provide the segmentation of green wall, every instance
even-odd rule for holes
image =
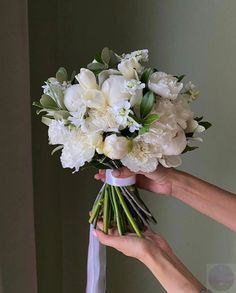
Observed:
[[[150,62],[161,70],[177,74],[184,73],[201,88],[201,98],[195,103],[195,110],[205,115],[214,125],[205,136],[204,142],[199,150],[184,156],[182,169],[229,190],[236,191],[235,171],[236,159],[235,153],[236,133],[234,127],[236,123],[236,85],[235,80],[236,64],[235,60],[236,38],[236,2],[232,0],[191,0],[110,1],[106,0],[96,1],[63,1],[59,0],[43,1],[30,0],[29,6],[30,51],[31,71],[31,92],[32,100],[38,99],[41,92],[40,86],[47,77],[52,75],[61,64],[72,70],[85,66],[95,53],[106,45],[121,53],[140,48],[148,48],[150,52]],[[61,169],[57,154],[51,158],[47,140],[46,129],[33,113],[32,120],[34,183],[37,261],[39,293],[72,293],[85,291],[88,231],[87,216],[88,212],[99,186],[93,179],[93,171],[86,171],[72,175],[70,171]],[[158,217],[159,222],[155,229],[166,237],[178,255],[192,271],[195,275],[205,282],[206,274],[206,265],[210,263],[236,263],[235,249],[236,237],[230,231],[174,199],[159,197],[143,192],[144,198]],[[149,292],[164,292],[149,271],[141,263],[108,249],[108,293]]]

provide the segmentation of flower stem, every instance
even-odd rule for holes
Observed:
[[[102,204],[104,196],[104,191],[102,191],[99,198],[98,199],[94,206],[92,210],[91,215],[89,219],[89,222],[90,224],[94,222],[94,221],[98,215],[98,213],[100,209],[100,207]]]
[[[108,208],[109,210],[108,203],[108,191],[107,187],[108,189],[107,185],[105,188],[104,197],[104,202],[103,217],[103,230],[105,234],[108,234],[108,224],[109,226],[108,219]]]
[[[132,216],[129,210],[122,194],[119,188],[120,187],[115,186],[115,189],[122,207],[131,225],[136,233],[139,237],[143,237],[143,236],[138,227],[138,226]]]
[[[118,205],[116,199],[115,189],[112,185],[111,187],[112,193],[112,198],[114,206],[115,216],[117,224],[118,231],[120,235],[123,235],[123,231],[122,224],[120,218],[118,207]]]

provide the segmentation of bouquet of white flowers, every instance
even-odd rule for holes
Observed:
[[[124,166],[135,172],[153,172],[159,164],[167,168],[180,166],[181,162],[180,154],[198,148],[191,143],[203,140],[195,135],[212,126],[209,122],[202,121],[203,117],[196,118],[190,107],[192,103],[200,93],[190,81],[185,86],[182,82],[184,75],[174,76],[143,65],[148,61],[148,50],[140,50],[127,54],[119,55],[105,47],[86,68],[81,68],[79,74],[73,73],[69,80],[66,68],[61,68],[57,71],[56,76],[48,79],[43,87],[43,94],[39,102],[33,104],[40,108],[37,113],[42,113],[42,122],[48,126],[49,145],[58,145],[51,153],[61,149],[61,163],[64,168],[71,168],[76,172],[86,165],[91,165],[101,169],[106,169],[106,180],[96,199],[91,212],[89,222],[96,227],[98,219],[102,219],[105,234],[110,227],[117,227],[121,235],[131,231],[142,237],[142,228],[151,222],[157,222],[142,200],[137,190],[134,177],[119,181],[112,176],[111,170]]]

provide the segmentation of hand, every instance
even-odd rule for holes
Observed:
[[[161,166],[158,166],[157,170],[151,173],[147,173],[141,172],[135,173],[124,167],[113,171],[113,175],[114,177],[123,178],[128,177],[135,174],[137,175],[136,178],[137,180],[136,185],[141,188],[144,189],[157,193],[159,193],[167,195],[173,195],[173,184],[175,176],[178,171],[172,168],[165,168]],[[105,177],[105,170],[100,170],[98,171],[100,172],[95,175],[95,179],[104,181]]]
[[[156,234],[149,229],[146,229],[143,233],[143,238],[138,237],[136,234],[130,233],[123,236],[120,236],[117,229],[114,228],[109,230],[109,234],[107,235],[101,231],[102,229],[102,222],[99,222],[98,225],[99,229],[94,230],[96,236],[102,244],[112,247],[124,254],[124,255],[135,258],[145,263],[148,255],[153,253],[157,254],[159,253],[172,254],[172,250],[164,238],[157,234]]]

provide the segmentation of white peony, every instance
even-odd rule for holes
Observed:
[[[78,81],[81,86],[84,90],[91,89],[97,89],[98,87],[96,80],[96,78],[93,72],[88,69],[82,68],[80,69],[80,73],[75,76],[75,77]]]
[[[115,119],[115,118],[109,107],[106,107],[104,111],[100,111],[96,109],[91,109],[87,112],[87,116],[82,122],[81,128],[83,132],[88,133],[101,132],[106,132],[111,131],[118,132],[119,125]]]
[[[182,128],[179,127],[174,137],[166,144],[162,144],[162,151],[163,155],[171,156],[176,155],[180,155],[184,150],[187,144],[187,142],[185,134]]]
[[[162,157],[161,149],[159,145],[151,144],[146,143],[143,139],[143,137],[139,136],[140,137],[136,137],[133,141],[133,146],[131,152],[130,152],[122,159],[121,160],[122,164],[131,170],[131,171],[136,172],[142,171],[143,172],[152,172],[157,168],[158,162],[158,158]]]
[[[164,98],[166,98],[172,100],[176,99],[178,95],[183,87],[182,83],[177,81],[177,80],[178,79],[171,75],[169,75],[163,72],[154,72],[151,76],[148,83],[148,86],[150,90]]]
[[[103,147],[103,153],[108,157],[114,160],[117,159],[121,159],[126,156],[132,147],[132,141],[122,136],[118,136],[115,134],[114,134],[107,136],[105,139]]]
[[[69,131],[67,127],[64,125],[63,121],[56,120],[52,120],[50,124],[49,123],[48,134],[49,140],[49,144],[54,145],[60,144],[64,144],[67,140],[69,135]]]
[[[106,79],[102,85],[102,89],[101,89],[104,94],[106,98],[106,100],[109,106],[113,107],[116,104],[120,102],[125,100],[129,100],[131,96],[129,93],[124,92],[124,88],[126,79],[122,76],[116,75],[112,75],[107,79]]]
[[[71,131],[66,142],[64,143],[64,147],[62,151],[61,158],[61,162],[63,167],[66,168],[71,168],[71,169],[75,168],[74,172],[79,171],[80,167],[84,165],[86,162],[90,162],[92,159],[95,153],[96,148],[100,142],[100,135],[94,134],[96,135],[93,135],[89,134],[89,136],[83,133],[80,129],[76,129]]]
[[[139,63],[137,58],[136,57],[132,57],[128,59],[123,59],[118,65],[118,69],[122,74],[122,75],[128,79],[138,79],[137,71],[138,73],[141,71],[142,67],[140,63]]]
[[[83,109],[85,106],[85,105],[82,99],[82,94],[83,96],[84,91],[80,85],[79,84],[71,85],[71,86],[65,90],[64,97],[64,103],[69,112],[73,112],[80,111],[82,107]]]
[[[181,156],[163,156],[160,160],[159,158],[159,163],[166,168],[171,168],[171,167],[175,168],[181,165],[182,161],[180,157]]]

